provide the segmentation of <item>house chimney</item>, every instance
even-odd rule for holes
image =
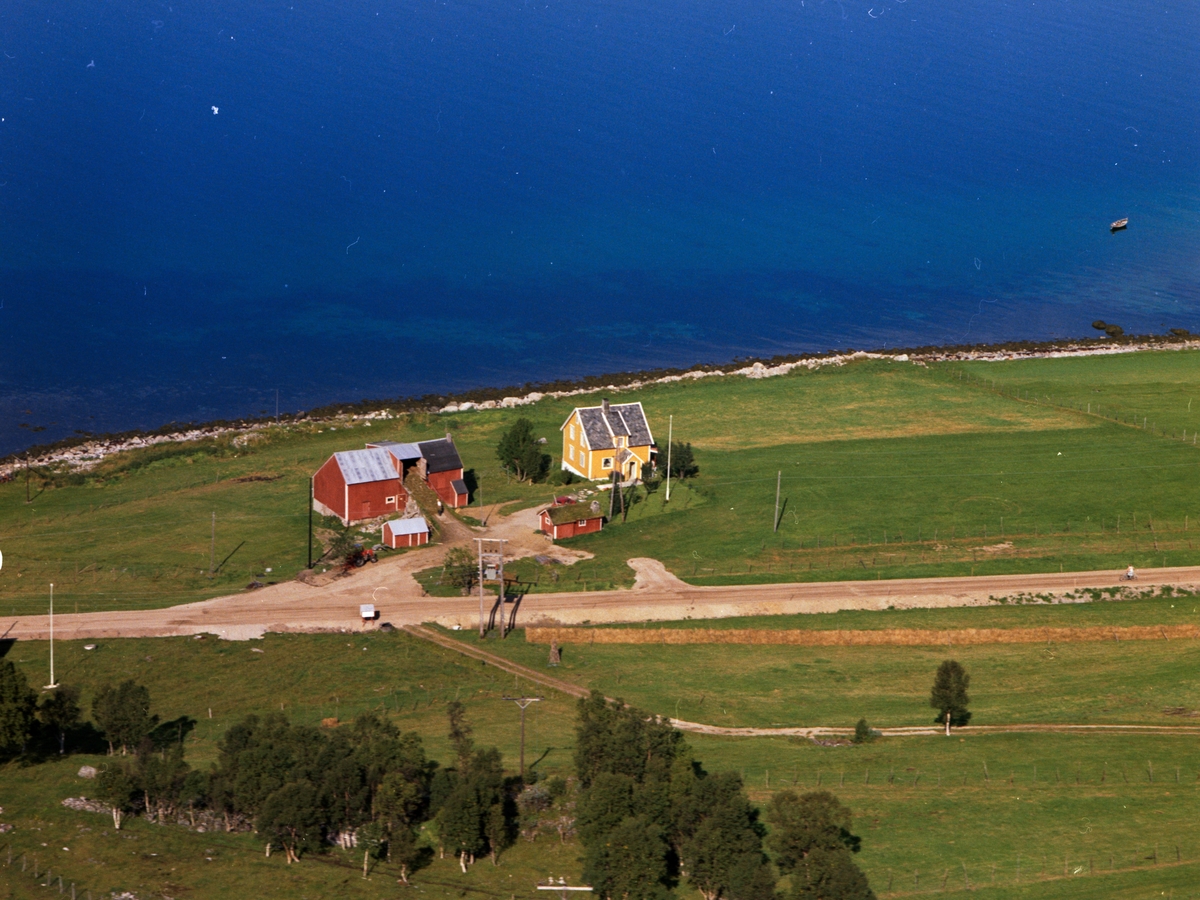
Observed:
[[[453,443],[453,439],[451,433],[446,433],[446,440],[451,443]]]
[[[601,404],[603,413],[606,417],[608,415],[610,407],[609,401],[607,398],[603,398]]]

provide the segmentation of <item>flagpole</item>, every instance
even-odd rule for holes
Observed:
[[[45,689],[50,690],[55,689],[59,686],[55,680],[54,666],[53,633],[53,592],[54,586],[52,582],[50,585],[50,604],[49,613],[50,635],[50,684],[46,685]]]
[[[673,425],[673,414],[669,418],[668,454],[665,498],[664,502],[669,502],[670,498],[671,451],[672,449]]]

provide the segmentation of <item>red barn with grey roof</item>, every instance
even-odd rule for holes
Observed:
[[[407,503],[408,496],[388,450],[370,448],[362,450],[336,452],[318,469],[313,478],[313,508],[324,515],[336,516],[345,526],[402,511]]]

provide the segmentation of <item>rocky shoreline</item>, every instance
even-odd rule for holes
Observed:
[[[453,398],[422,398],[418,401],[378,401],[378,408],[348,412],[326,408],[306,414],[286,416],[282,421],[290,425],[349,419],[355,421],[389,420],[402,413],[420,411],[443,414],[532,405],[544,399],[560,399],[604,392],[615,394],[655,385],[719,377],[769,378],[784,375],[801,368],[812,370],[864,360],[885,360],[916,365],[952,361],[1006,361],[1018,359],[1099,356],[1162,350],[1200,349],[1200,337],[1147,337],[1110,341],[1102,339],[1054,342],[882,351],[850,351],[733,363],[728,366],[701,366],[671,374],[628,373],[621,377],[590,378],[564,390],[532,390],[479,401],[468,399],[479,392],[467,392],[460,401]],[[271,420],[224,422],[146,433],[131,433],[67,441],[11,455],[0,462],[0,480],[10,480],[24,467],[86,473],[113,454],[170,443],[181,443],[234,436],[234,443],[251,441],[251,435],[282,424]]]

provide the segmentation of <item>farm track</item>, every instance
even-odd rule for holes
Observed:
[[[956,735],[983,735],[1017,733],[1053,733],[1159,735],[1200,735],[1200,726],[1030,723],[1002,725],[964,726],[953,729]],[[530,681],[574,697],[586,697],[590,692],[587,688],[549,675],[445,635],[424,625],[411,625],[403,628],[408,633]],[[762,728],[746,727],[726,727],[669,718],[670,723],[681,731],[714,736],[741,737],[799,737],[811,739],[845,737],[853,734],[854,728],[819,726]],[[891,737],[932,736],[943,734],[943,729],[936,725],[874,728],[881,735]]]

